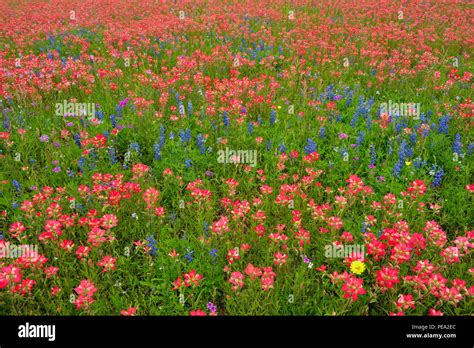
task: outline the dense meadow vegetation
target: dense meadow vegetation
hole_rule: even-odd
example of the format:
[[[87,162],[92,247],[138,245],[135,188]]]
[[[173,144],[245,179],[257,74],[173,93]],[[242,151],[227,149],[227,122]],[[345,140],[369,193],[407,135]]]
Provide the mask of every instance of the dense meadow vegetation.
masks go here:
[[[474,10],[469,1],[235,0],[158,1],[150,0],[4,0],[0,6],[0,315],[469,315],[473,313],[474,163],[472,58]]]

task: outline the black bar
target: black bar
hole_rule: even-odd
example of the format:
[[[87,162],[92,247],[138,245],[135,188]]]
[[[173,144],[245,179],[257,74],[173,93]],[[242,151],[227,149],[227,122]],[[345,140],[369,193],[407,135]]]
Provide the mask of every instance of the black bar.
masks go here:
[[[180,344],[194,345],[205,344],[270,344],[277,343],[292,346],[299,343],[352,346],[368,344],[382,346],[392,345],[415,346],[438,346],[443,345],[472,347],[473,337],[473,317],[459,317],[56,317],[22,316],[0,316],[0,346],[4,348],[10,345],[39,343],[44,344],[91,344],[110,345],[125,344],[129,345],[150,344],[170,344],[174,346]],[[54,341],[49,341],[47,337],[39,338],[19,338],[19,327],[26,324],[33,325],[55,325],[55,334]],[[434,335],[455,334],[456,337],[439,337],[408,338],[407,334]]]

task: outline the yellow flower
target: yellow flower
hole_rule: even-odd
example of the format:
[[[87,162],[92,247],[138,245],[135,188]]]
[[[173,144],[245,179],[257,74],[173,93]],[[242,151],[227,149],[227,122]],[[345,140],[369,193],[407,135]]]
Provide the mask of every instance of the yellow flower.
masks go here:
[[[405,161],[405,164],[408,166],[410,166],[412,162],[410,161]]]
[[[281,109],[281,106],[280,105],[276,108]]]
[[[364,263],[360,261],[353,261],[350,268],[351,272],[357,275],[359,275],[363,273],[365,271],[366,267]]]

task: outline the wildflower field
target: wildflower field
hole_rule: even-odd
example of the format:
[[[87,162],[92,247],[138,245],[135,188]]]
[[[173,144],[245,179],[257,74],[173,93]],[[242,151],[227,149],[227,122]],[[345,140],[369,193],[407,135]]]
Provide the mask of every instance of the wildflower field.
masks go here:
[[[465,0],[400,1],[164,0],[1,0],[0,13],[0,315],[473,315],[474,178],[473,87],[474,6]]]

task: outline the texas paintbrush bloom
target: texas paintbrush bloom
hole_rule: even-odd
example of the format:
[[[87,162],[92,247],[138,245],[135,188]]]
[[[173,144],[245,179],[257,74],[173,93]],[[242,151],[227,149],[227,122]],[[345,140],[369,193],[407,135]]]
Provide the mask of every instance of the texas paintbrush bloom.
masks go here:
[[[357,277],[350,276],[350,277],[346,279],[346,283],[341,287],[344,292],[343,298],[350,298],[354,301],[356,301],[357,300],[359,295],[362,295],[366,293],[366,291],[363,287],[362,285],[363,283],[363,279],[355,278]]]
[[[102,272],[106,272],[111,270],[115,270],[115,266],[116,260],[118,258],[114,258],[109,255],[105,256],[104,256],[102,260],[97,263],[99,267],[100,266],[103,267]]]
[[[126,310],[121,310],[120,314],[121,313],[124,316],[135,316],[136,314],[137,308],[135,307],[130,307]]]
[[[203,276],[199,274],[194,270],[192,270],[188,273],[186,273],[182,276],[184,276],[184,284],[188,287],[193,285],[198,286],[200,285],[199,281],[203,278]]]

